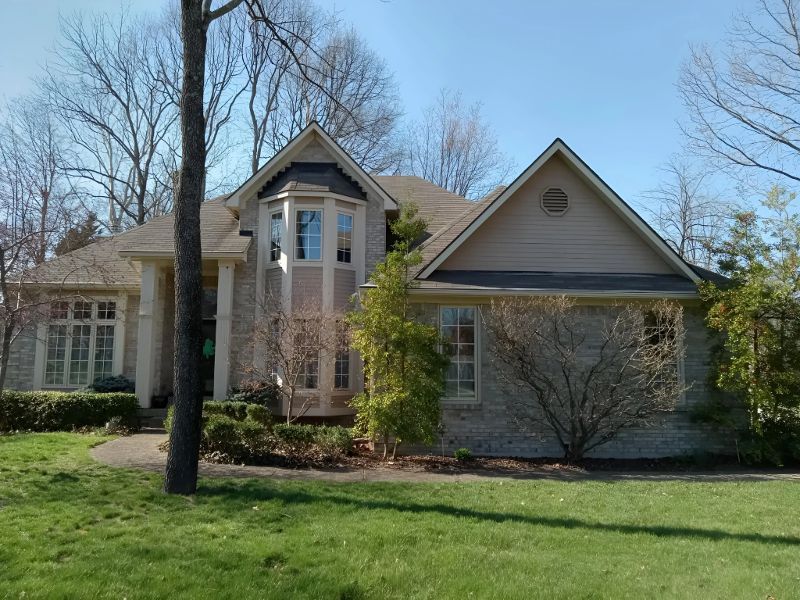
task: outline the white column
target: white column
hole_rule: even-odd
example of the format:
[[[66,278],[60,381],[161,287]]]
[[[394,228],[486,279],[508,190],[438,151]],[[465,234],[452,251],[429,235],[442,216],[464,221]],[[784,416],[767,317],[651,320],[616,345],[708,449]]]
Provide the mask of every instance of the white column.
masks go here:
[[[154,323],[156,316],[158,300],[159,268],[155,262],[142,262],[139,314],[137,345],[137,353],[135,387],[139,403],[142,408],[150,408],[154,387],[155,363],[155,331]]]
[[[214,373],[214,386],[213,399],[218,400],[223,400],[227,397],[229,382],[231,333],[234,278],[235,264],[231,261],[219,261],[218,268],[216,330]]]

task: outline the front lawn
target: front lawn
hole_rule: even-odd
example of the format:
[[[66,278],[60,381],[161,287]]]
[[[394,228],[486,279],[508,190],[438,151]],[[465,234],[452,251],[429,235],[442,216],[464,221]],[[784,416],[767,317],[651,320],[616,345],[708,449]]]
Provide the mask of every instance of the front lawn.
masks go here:
[[[800,586],[800,486],[789,482],[714,483],[497,481],[483,484],[335,484],[257,480],[204,480],[196,498],[167,497],[160,492],[160,476],[94,464],[86,451],[99,438],[74,434],[33,434],[0,437],[0,598],[370,598],[717,598],[786,599],[796,597]]]

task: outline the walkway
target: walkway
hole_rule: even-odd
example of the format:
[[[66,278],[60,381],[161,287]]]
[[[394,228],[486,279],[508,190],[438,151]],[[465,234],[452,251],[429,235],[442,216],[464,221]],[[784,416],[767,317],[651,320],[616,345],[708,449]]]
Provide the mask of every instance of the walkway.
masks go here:
[[[199,475],[211,477],[263,477],[275,479],[339,482],[403,482],[426,483],[457,482],[482,482],[500,479],[514,480],[605,481],[685,481],[708,482],[747,481],[800,481],[800,473],[776,470],[750,471],[729,470],[704,472],[624,472],[569,470],[543,467],[529,471],[489,471],[480,469],[470,472],[449,473],[390,468],[362,469],[343,467],[334,467],[330,469],[295,469],[278,467],[217,464],[200,462]],[[159,450],[158,446],[168,439],[165,433],[153,431],[119,438],[92,448],[89,453],[96,461],[115,467],[134,468],[158,472],[164,472],[167,455]]]

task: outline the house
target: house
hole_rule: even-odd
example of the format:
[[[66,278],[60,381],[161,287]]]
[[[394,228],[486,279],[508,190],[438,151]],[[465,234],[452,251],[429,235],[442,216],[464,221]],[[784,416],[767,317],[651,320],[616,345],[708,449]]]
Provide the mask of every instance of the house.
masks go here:
[[[411,293],[427,318],[444,328],[458,327],[460,342],[443,401],[444,445],[469,447],[478,454],[515,455],[559,455],[560,450],[544,430],[534,437],[520,433],[508,418],[504,391],[492,370],[478,312],[494,295],[570,295],[589,311],[602,311],[618,300],[671,298],[685,305],[686,355],[679,369],[690,388],[658,427],[626,431],[595,454],[621,457],[674,455],[709,448],[713,439],[703,427],[691,422],[691,407],[705,399],[710,356],[696,284],[709,274],[686,263],[559,138],[507,187],[497,189],[478,202],[469,201],[415,176],[370,176],[314,122],[229,196],[205,202],[201,209],[204,287],[203,330],[214,351],[204,353],[203,373],[207,395],[220,400],[241,380],[243,367],[259,357],[250,342],[253,322],[264,306],[258,301],[268,291],[289,306],[301,296],[331,310],[345,309],[353,295],[369,284],[369,274],[386,253],[388,220],[397,215],[399,203],[414,202],[429,228],[421,246],[424,258]],[[77,389],[102,376],[121,373],[135,379],[137,396],[143,409],[172,391],[174,217],[168,215],[43,264],[34,273],[35,286],[44,294],[55,288],[73,290],[77,298],[52,304],[50,318],[35,325],[37,334],[19,338],[13,349],[9,385],[19,388]],[[336,381],[328,387],[311,383],[303,393],[312,403],[307,415],[328,420],[353,418],[348,400],[364,386],[358,356],[347,350],[342,357],[320,360],[317,381]]]

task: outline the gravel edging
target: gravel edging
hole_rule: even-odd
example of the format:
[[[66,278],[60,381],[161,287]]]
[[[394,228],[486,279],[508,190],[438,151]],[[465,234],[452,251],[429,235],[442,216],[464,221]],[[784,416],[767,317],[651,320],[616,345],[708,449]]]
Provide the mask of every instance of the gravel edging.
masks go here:
[[[660,472],[628,472],[565,470],[543,467],[539,470],[519,472],[491,471],[449,473],[381,468],[361,469],[342,467],[334,467],[330,469],[299,469],[265,466],[255,466],[220,464],[201,462],[199,466],[199,475],[209,477],[271,478],[275,479],[338,482],[410,482],[423,483],[464,482],[483,482],[499,480],[611,481],[683,481],[706,482],[777,481],[800,481],[800,473],[775,470],[752,471]],[[168,438],[162,431],[150,431],[119,438],[93,447],[89,452],[94,460],[113,467],[132,468],[163,473],[167,456],[157,447]]]

